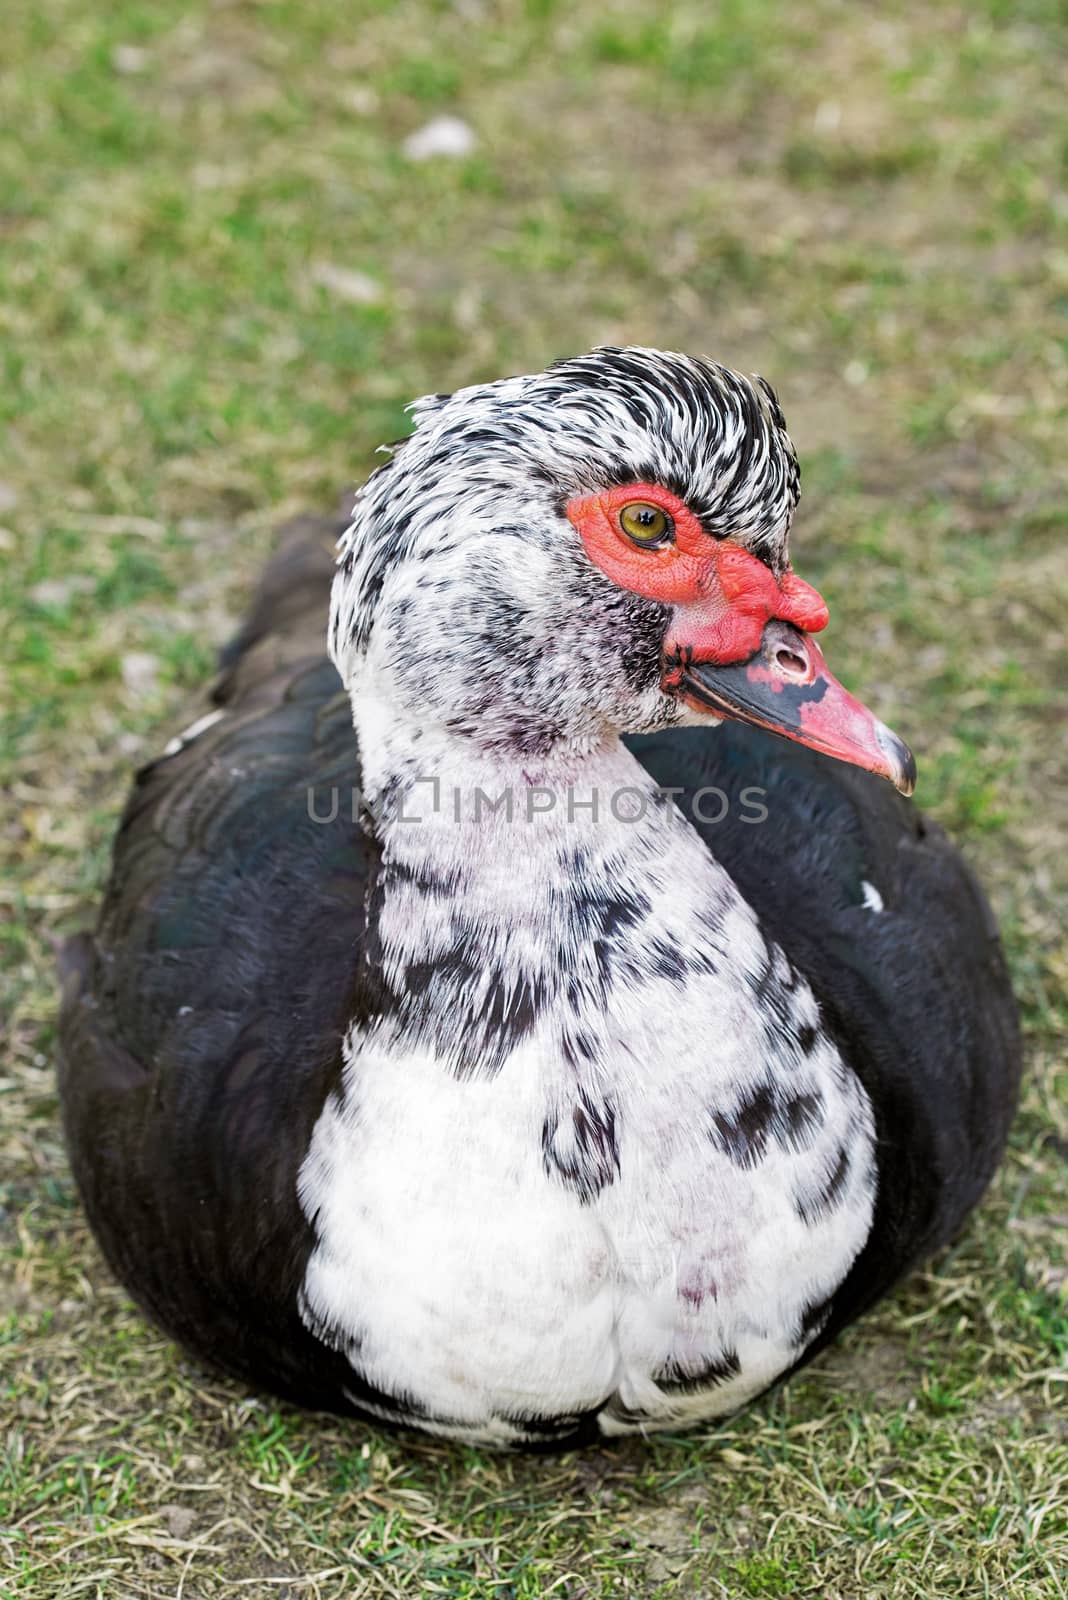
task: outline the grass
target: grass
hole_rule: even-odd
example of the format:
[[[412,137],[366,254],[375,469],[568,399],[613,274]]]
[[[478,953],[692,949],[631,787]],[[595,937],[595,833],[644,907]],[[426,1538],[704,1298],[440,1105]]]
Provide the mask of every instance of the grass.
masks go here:
[[[213,1596],[686,1597],[1062,1597],[1068,1593],[1068,1276],[1068,1120],[1065,796],[1066,219],[1065,12],[1055,0],[863,7],[832,0],[655,6],[642,0],[330,3],[326,0],[14,0],[5,10],[0,110],[0,550],[3,1042],[1,1593],[25,1600],[209,1600]],[[796,564],[831,600],[834,662],[918,750],[921,801],[952,829],[981,868],[1003,924],[1028,1029],[1028,1083],[1008,1162],[964,1237],[789,1386],[717,1429],[554,1460],[496,1459],[284,1411],[196,1369],[139,1319],[101,1265],[75,1201],[59,1138],[53,1077],[54,943],[79,924],[106,871],[109,836],[130,772],[201,685],[285,514],[332,505],[403,425],[410,395],[533,366],[604,339],[704,350],[776,382],[806,465]],[[403,138],[443,111],[466,118],[480,142],[464,160],[405,161]]]

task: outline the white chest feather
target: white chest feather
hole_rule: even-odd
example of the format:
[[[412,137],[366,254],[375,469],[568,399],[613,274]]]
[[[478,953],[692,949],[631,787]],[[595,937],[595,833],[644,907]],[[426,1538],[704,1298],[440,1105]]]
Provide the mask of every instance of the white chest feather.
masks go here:
[[[843,1280],[870,1231],[874,1192],[874,1131],[868,1098],[819,1027],[815,1000],[683,820],[659,813],[639,824],[593,817],[513,824],[504,858],[482,831],[477,847],[455,821],[390,837],[377,958],[397,1003],[349,1035],[343,1089],[322,1111],[300,1174],[300,1199],[317,1235],[301,1298],[305,1322],[348,1352],[355,1371],[400,1404],[417,1403],[435,1431],[488,1442],[512,1443],[535,1421],[595,1411],[604,1433],[673,1426],[734,1409],[794,1363],[819,1326],[819,1307]],[[645,781],[621,750],[627,783]]]

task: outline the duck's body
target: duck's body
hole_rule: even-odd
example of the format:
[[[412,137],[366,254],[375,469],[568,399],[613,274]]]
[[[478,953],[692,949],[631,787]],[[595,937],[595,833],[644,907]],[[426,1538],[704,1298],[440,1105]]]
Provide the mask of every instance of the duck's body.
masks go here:
[[[976,883],[944,837],[879,779],[740,724],[558,739],[475,739],[409,713],[395,651],[385,681],[341,684],[323,640],[330,563],[307,537],[280,557],[217,690],[215,711],[141,777],[125,816],[99,931],[78,950],[64,1015],[62,1096],[75,1171],[94,1227],[114,1268],[160,1325],[208,1360],[291,1399],[489,1443],[554,1444],[693,1421],[735,1408],[814,1351],[962,1221],[997,1164],[1015,1095],[1016,1018],[994,929]]]

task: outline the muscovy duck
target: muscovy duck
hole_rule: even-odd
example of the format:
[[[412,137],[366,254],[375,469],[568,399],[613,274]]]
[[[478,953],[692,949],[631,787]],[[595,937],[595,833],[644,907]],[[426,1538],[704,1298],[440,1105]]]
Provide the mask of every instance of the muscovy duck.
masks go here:
[[[959,1227],[996,1168],[1014,1105],[1019,1065],[1016,1013],[994,923],[970,870],[906,799],[915,775],[908,749],[833,679],[814,640],[827,610],[786,559],[799,467],[772,389],[705,359],[638,348],[601,348],[538,373],[424,398],[413,407],[416,427],[360,491],[335,564],[305,527],[277,555],[214,691],[214,706],[140,774],[124,814],[98,930],[68,950],[60,1089],[72,1164],[90,1221],[113,1269],[159,1326],[211,1364],[293,1401],[480,1443],[546,1448],[695,1422],[733,1410],[799,1365]]]

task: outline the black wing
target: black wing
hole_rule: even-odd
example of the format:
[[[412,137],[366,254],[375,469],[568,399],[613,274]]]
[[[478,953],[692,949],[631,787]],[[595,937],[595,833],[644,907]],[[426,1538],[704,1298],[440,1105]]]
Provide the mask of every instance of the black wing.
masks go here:
[[[363,1388],[348,1362],[313,1340],[299,1319],[296,1299],[313,1239],[296,1196],[296,1164],[308,1147],[315,1120],[339,1075],[341,1034],[350,1018],[369,867],[367,846],[351,799],[359,780],[349,702],[323,649],[331,558],[304,531],[276,557],[214,695],[221,718],[184,748],[139,773],[116,838],[113,869],[97,931],[69,948],[61,1029],[60,1090],[73,1168],[91,1223],[114,1270],[149,1313],[173,1336],[222,1368],[311,1405],[335,1406]]]
[[[1020,1054],[1016,1008],[992,913],[971,871],[941,829],[879,779],[781,738],[737,723],[726,723],[716,730],[681,730],[626,741],[660,786],[683,788],[678,802],[756,912],[766,936],[778,942],[815,991],[823,1021],[871,1097],[876,1120],[878,1184],[874,1221],[868,1243],[830,1305],[811,1308],[812,1323],[822,1331],[806,1358],[896,1281],[903,1271],[951,1237],[986,1187],[1003,1149],[1017,1096]],[[695,800],[702,789],[721,790],[727,805],[714,793]]]

